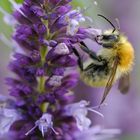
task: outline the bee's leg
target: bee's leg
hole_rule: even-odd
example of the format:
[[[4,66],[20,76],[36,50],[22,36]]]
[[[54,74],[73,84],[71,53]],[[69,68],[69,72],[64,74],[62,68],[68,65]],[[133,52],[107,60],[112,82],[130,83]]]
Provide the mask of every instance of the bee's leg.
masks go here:
[[[78,57],[78,64],[81,71],[84,71],[82,59],[80,55],[76,49],[74,47],[73,50],[74,54]]]
[[[85,44],[84,42],[80,42],[81,46],[81,49],[89,55],[90,57],[91,58],[98,61],[101,61],[100,57],[97,56],[95,52],[91,51]]]

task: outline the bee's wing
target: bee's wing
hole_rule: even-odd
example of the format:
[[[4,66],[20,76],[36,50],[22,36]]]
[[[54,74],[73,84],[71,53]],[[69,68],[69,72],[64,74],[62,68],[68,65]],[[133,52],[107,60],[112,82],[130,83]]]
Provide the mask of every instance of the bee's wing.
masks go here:
[[[116,72],[118,64],[118,58],[117,56],[114,60],[113,66],[110,76],[106,85],[102,99],[100,104],[102,104],[106,98],[112,86],[112,82],[113,83]]]
[[[126,94],[129,90],[130,86],[130,73],[123,75],[119,80],[118,88],[122,94]]]

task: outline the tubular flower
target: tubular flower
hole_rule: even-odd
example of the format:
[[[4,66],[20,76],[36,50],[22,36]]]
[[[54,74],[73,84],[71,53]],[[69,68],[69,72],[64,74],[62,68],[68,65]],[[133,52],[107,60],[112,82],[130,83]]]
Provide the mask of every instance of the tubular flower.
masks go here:
[[[89,102],[88,102],[84,100],[79,101],[81,102],[70,104],[65,106],[65,109],[64,114],[67,116],[73,116],[75,118],[77,125],[78,128],[80,128],[78,129],[82,131],[87,129],[89,128],[91,124],[91,120],[87,117],[88,111],[91,111],[101,116],[102,117],[104,117],[102,114],[95,110],[93,109],[95,108],[89,107],[88,108]]]
[[[47,113],[43,114],[41,118],[35,122],[35,126],[24,135],[29,135],[37,126],[41,132],[43,137],[44,137],[44,133],[48,131],[48,127],[49,128],[53,130],[55,134],[59,134],[54,130],[53,126],[52,117],[50,114]]]
[[[73,54],[73,48],[79,45],[80,42],[87,38],[94,40],[96,34],[99,34],[99,31],[95,29],[80,27],[80,23],[85,21],[85,17],[81,14],[80,10],[73,10],[70,4],[71,0],[24,0],[23,5],[16,4],[14,0],[9,0],[13,7],[14,11],[13,15],[14,19],[14,30],[13,39],[16,43],[10,45],[14,45],[14,50],[11,61],[9,65],[9,69],[16,74],[17,78],[7,78],[6,80],[8,85],[10,86],[9,91],[10,95],[15,98],[14,108],[20,111],[21,118],[17,120],[14,110],[4,110],[4,115],[10,117],[6,113],[11,111],[12,118],[14,118],[8,127],[15,135],[14,140],[43,140],[41,139],[50,140],[79,140],[81,131],[90,129],[91,121],[87,116],[88,111],[91,111],[103,116],[91,107],[88,107],[89,103],[83,100],[77,103],[73,103],[74,95],[71,89],[76,86],[78,79],[78,74],[73,72],[77,63]],[[3,14],[7,16],[7,12]]]

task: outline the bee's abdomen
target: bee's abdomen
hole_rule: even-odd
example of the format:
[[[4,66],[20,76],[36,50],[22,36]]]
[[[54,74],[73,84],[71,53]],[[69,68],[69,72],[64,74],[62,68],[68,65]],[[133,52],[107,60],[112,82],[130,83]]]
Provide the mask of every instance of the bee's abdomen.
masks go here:
[[[120,58],[118,67],[122,73],[127,73],[131,71],[132,69],[132,68],[134,61],[134,50],[132,46],[129,42],[127,42],[125,43],[120,45],[119,48],[121,49],[118,49],[118,54],[119,58]]]
[[[106,62],[102,65],[98,65],[93,63],[88,66],[82,73],[81,71],[81,77],[82,79],[87,85],[92,86],[98,87],[105,86],[107,83],[110,73],[109,65],[108,62]]]

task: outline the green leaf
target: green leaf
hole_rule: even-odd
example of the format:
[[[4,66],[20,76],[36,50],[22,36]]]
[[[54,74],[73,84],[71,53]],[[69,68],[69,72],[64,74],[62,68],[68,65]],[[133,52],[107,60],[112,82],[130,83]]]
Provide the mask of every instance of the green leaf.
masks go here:
[[[72,3],[73,7],[84,7],[84,0],[73,0]]]
[[[14,0],[18,3],[23,3],[23,0]]]
[[[1,7],[5,10],[10,13],[12,12],[11,7],[11,5],[9,1],[7,0],[0,0],[0,7]]]
[[[138,135],[127,135],[125,136],[124,136],[120,139],[123,140],[140,140],[140,136]]]

